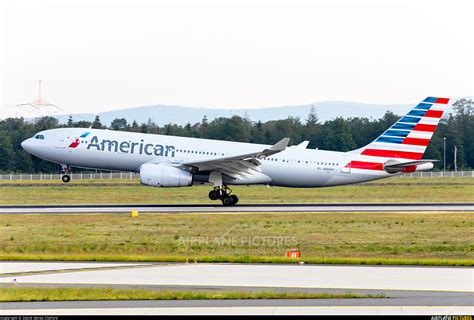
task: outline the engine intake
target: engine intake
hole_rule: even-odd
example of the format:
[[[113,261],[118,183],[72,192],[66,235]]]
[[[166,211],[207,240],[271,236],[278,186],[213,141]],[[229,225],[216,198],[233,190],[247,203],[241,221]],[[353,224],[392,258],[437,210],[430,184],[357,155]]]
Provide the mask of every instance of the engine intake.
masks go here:
[[[142,184],[146,185],[162,187],[182,187],[191,186],[193,182],[193,174],[189,172],[176,167],[166,165],[156,164],[143,164],[140,168],[140,180]]]

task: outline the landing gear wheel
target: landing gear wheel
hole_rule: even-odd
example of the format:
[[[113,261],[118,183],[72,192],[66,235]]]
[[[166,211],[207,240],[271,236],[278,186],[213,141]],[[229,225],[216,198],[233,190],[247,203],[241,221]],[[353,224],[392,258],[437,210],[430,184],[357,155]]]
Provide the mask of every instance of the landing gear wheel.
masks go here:
[[[220,198],[220,195],[218,190],[212,190],[209,192],[209,196],[210,200],[216,200]]]
[[[229,206],[234,204],[233,202],[233,198],[230,196],[225,196],[221,199],[224,206]]]
[[[226,206],[231,206],[237,204],[238,200],[239,200],[237,196],[230,193],[233,191],[225,185],[223,186],[217,186],[212,190],[209,193],[209,197],[211,200],[215,200],[220,199],[223,205]]]
[[[67,174],[66,174],[61,177],[61,178],[64,183],[68,183],[71,179],[71,177]]]
[[[233,194],[228,197],[232,198],[232,205],[233,205],[237,204],[239,199],[238,198],[236,195]]]

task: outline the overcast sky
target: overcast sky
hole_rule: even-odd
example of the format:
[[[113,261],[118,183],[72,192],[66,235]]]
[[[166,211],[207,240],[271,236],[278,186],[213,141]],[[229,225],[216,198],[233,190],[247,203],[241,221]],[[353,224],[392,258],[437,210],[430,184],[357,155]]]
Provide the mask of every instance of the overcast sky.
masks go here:
[[[474,95],[474,36],[473,1],[333,1],[128,1],[51,1],[45,0],[23,1],[1,1],[0,29],[1,33],[1,115],[19,109],[14,105],[35,99],[38,79],[42,79],[45,99],[64,108],[64,113],[97,112],[144,105],[161,104],[219,108],[248,108],[293,105],[329,100],[338,100],[393,104],[413,103],[429,95],[455,97]]]

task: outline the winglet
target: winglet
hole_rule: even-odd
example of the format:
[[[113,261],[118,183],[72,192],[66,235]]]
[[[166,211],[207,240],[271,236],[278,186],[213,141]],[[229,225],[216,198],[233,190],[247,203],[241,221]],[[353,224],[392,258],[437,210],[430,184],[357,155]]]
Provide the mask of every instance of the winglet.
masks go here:
[[[290,139],[291,138],[284,138],[269,148],[269,150],[276,151],[280,152],[281,151],[285,150],[289,143]]]

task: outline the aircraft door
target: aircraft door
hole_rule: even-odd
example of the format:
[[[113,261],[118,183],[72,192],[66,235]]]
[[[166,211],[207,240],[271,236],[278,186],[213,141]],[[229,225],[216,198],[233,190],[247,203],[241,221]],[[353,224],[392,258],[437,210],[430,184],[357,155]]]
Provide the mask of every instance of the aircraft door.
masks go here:
[[[69,140],[68,137],[61,135],[57,137],[56,145],[54,145],[58,148],[65,148],[68,141]]]
[[[346,156],[343,160],[341,169],[341,173],[351,173],[351,158],[347,157]]]
[[[351,169],[350,165],[347,167],[342,167],[341,170],[342,173],[351,173]]]

